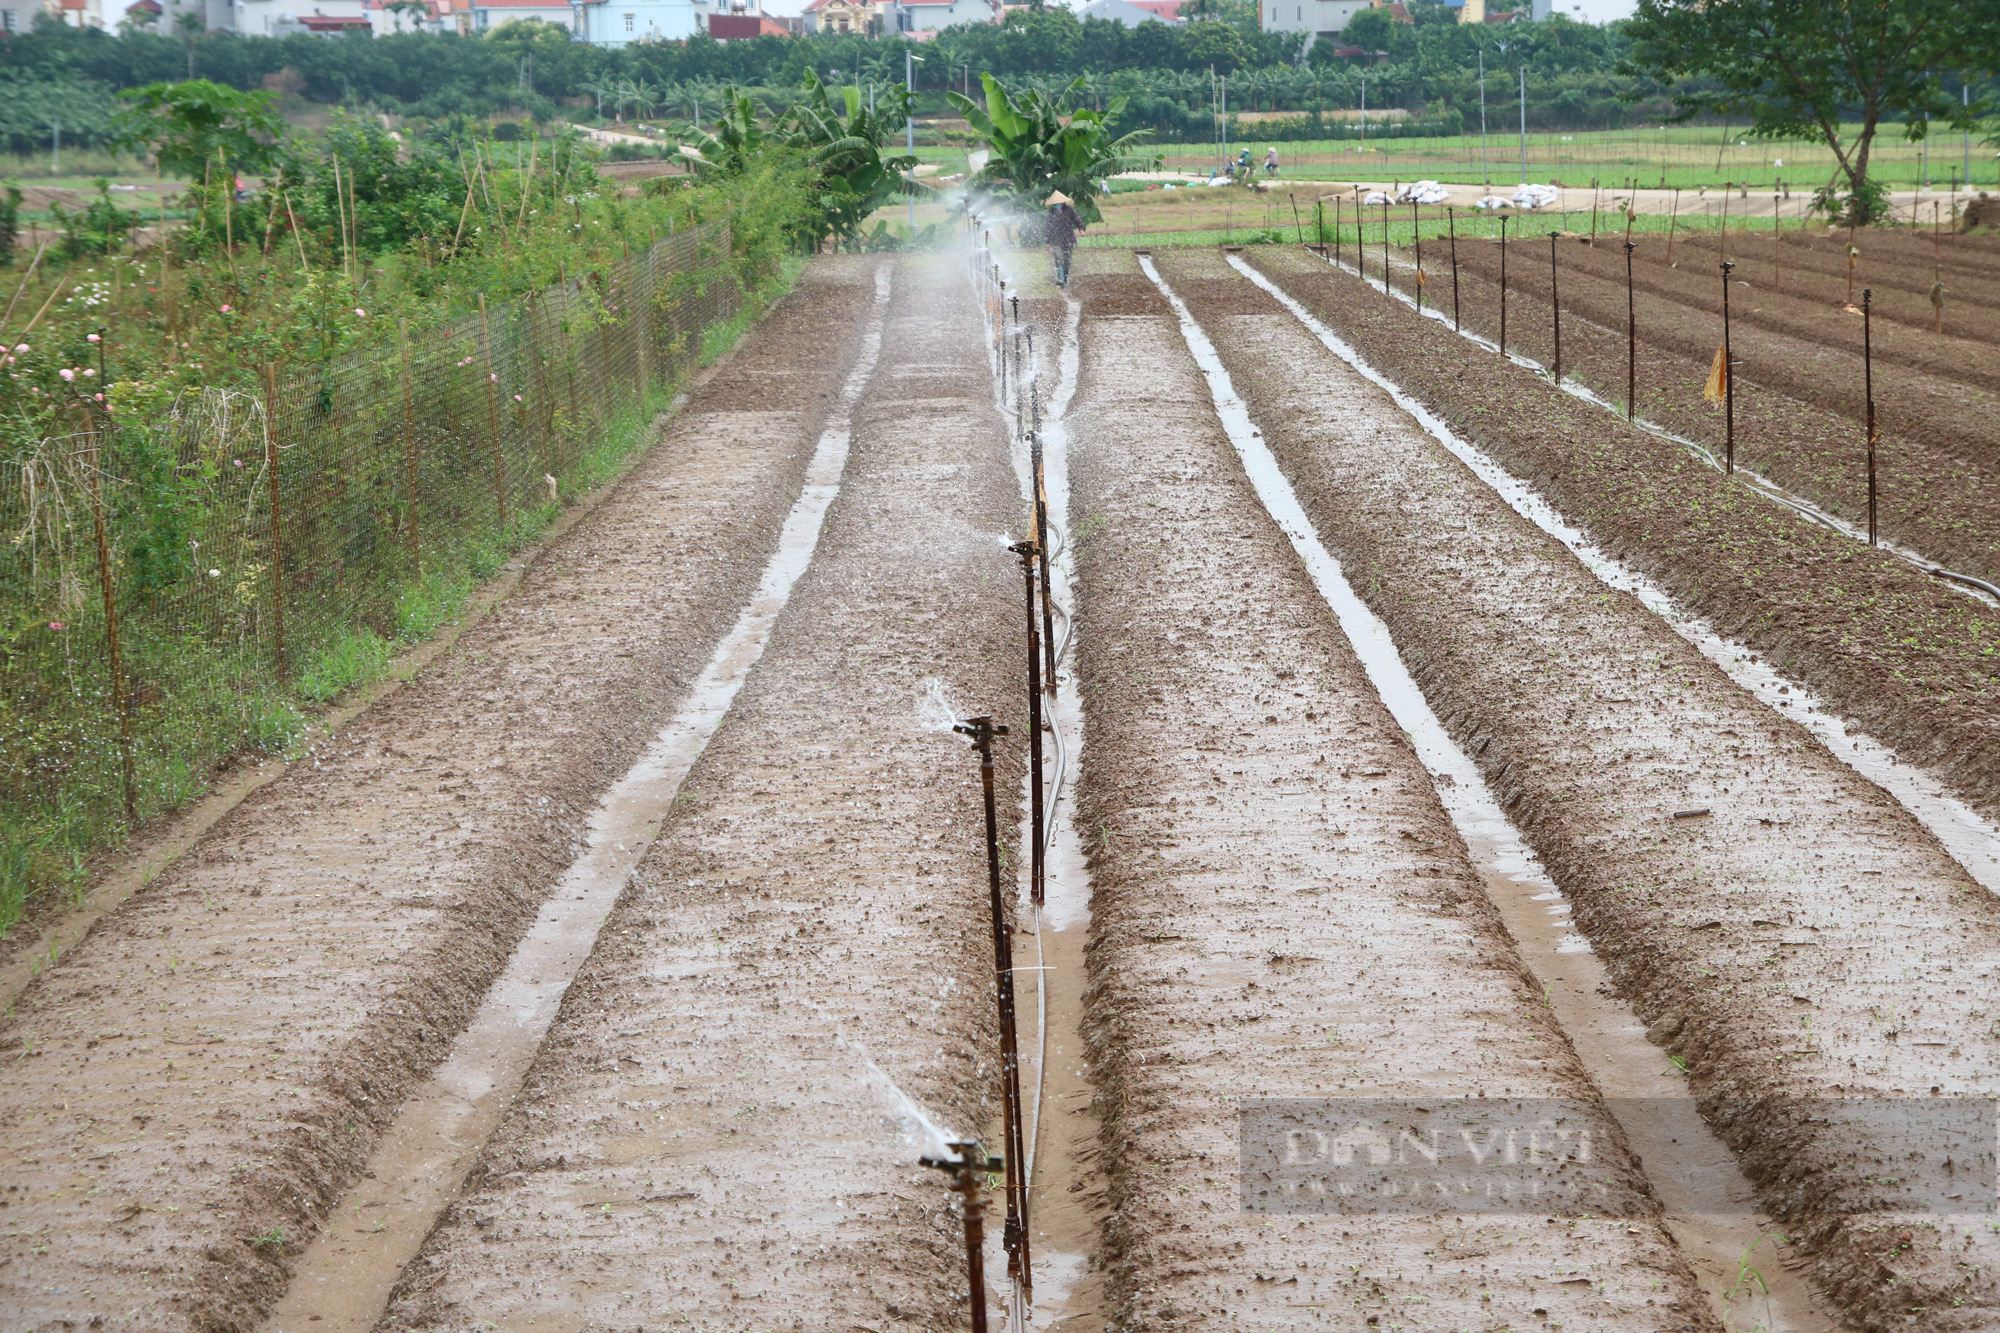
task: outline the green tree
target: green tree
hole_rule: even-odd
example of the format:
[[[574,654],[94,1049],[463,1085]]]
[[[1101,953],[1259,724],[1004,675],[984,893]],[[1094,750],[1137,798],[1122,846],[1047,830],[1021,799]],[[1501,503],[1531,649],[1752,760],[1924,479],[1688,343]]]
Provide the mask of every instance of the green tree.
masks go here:
[[[259,170],[267,163],[284,124],[273,108],[275,96],[267,92],[244,92],[204,79],[170,83],[154,83],[119,94],[130,106],[118,116],[118,143],[122,148],[150,148],[165,173],[197,180],[218,158],[230,171]]]
[[[1641,0],[1627,28],[1630,67],[1669,84],[1681,119],[1705,112],[1747,117],[1750,133],[1761,138],[1814,138],[1828,145],[1838,165],[1826,195],[1844,178],[1846,219],[1860,225],[1875,220],[1884,211],[1886,191],[1868,178],[1869,154],[1883,120],[1902,119],[1908,138],[1922,138],[1934,120],[1955,129],[1970,128],[1987,109],[1985,101],[1966,109],[1943,91],[1942,73],[1976,74],[1993,69],[2000,52],[2000,0]]]
[[[1115,98],[1103,113],[1073,107],[1084,82],[1078,77],[1052,99],[1030,89],[1017,101],[991,73],[981,73],[984,107],[958,92],[947,96],[992,150],[992,158],[971,183],[1038,207],[1057,189],[1070,196],[1085,222],[1098,220],[1097,182],[1141,163],[1135,150],[1150,132],[1141,129],[1113,139],[1107,127],[1123,113],[1127,99]]]

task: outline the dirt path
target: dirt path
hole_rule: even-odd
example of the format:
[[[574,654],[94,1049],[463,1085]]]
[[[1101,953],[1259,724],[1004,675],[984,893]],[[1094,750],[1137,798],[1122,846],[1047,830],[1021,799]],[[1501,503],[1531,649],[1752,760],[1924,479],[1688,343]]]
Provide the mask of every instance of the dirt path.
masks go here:
[[[953,1130],[986,1133],[995,1044],[976,759],[948,729],[952,715],[991,709],[1020,725],[1018,583],[999,531],[1022,512],[956,256],[902,261],[880,368],[857,413],[846,479],[814,560],[731,714],[683,788],[683,800],[621,901],[469,1192],[433,1235],[400,1288],[387,1327],[657,1327],[678,1319],[706,1327],[954,1327],[962,1312],[962,1254],[940,1175],[921,1168],[876,1066]],[[1008,746],[1001,791],[1019,791],[1018,747]]]
[[[1947,1203],[1936,1179],[1916,1201],[1885,1208],[1870,1175],[1923,1131],[1931,1096],[1975,1106],[1996,1089],[1982,978],[2000,963],[2000,909],[1901,807],[1740,689],[1648,611],[1605,588],[1560,546],[1532,527],[1272,300],[1211,255],[1162,263],[1212,338],[1320,529],[1394,633],[1428,698],[1481,766],[1576,909],[1576,920],[1657,1039],[1685,1063],[1709,1120],[1740,1155],[1765,1204],[1813,1257],[1815,1280],[1864,1327],[1903,1327],[1912,1307],[1926,1307],[1921,1327],[1972,1328],[1992,1317],[2000,1245]]]
[[[1731,352],[1738,365],[1735,430],[1738,460],[1864,528],[1866,512],[1865,425],[1860,318],[1828,306],[1813,311],[1802,329],[1766,328],[1734,319],[1775,303],[1766,271],[1734,289]],[[2000,504],[1993,495],[2000,472],[2000,431],[1993,422],[1994,392],[1969,375],[1957,378],[1880,360],[1883,343],[1930,341],[1929,334],[1878,327],[1875,395],[1881,436],[1878,454],[1881,531],[1958,570],[2000,580]],[[1702,396],[1721,337],[1719,270],[1701,271],[1699,292],[1673,286],[1637,293],[1639,408],[1644,419],[1722,452],[1726,435],[1723,413]],[[1622,408],[1627,380],[1626,298],[1622,273],[1596,273],[1610,258],[1581,245],[1560,246],[1564,370]],[[1549,364],[1552,352],[1546,239],[1526,248],[1510,246],[1508,349]],[[1461,313],[1467,327],[1492,339],[1498,334],[1497,246],[1461,246]]]
[[[1407,740],[1382,706],[1295,556],[1252,496],[1164,305],[1121,255],[1085,256],[1083,376],[1071,427],[1088,739],[1082,816],[1097,887],[1092,1006],[1099,1083],[1106,1089],[1110,1284],[1117,1327],[1205,1327],[1238,1318],[1262,1327],[1491,1326],[1582,1321],[1617,1328],[1708,1326],[1710,1317],[1612,1125],[1517,958]],[[1370,1099],[1553,1098],[1600,1138],[1613,1199],[1519,1215],[1292,1214],[1260,1200],[1261,1179],[1237,1173],[1240,1105],[1259,1097],[1322,1098],[1364,1109]]]
[[[283,1286],[291,1258],[358,1170],[399,1102],[441,1057],[574,853],[590,807],[667,717],[754,585],[851,352],[835,331],[859,321],[873,292],[863,263],[817,264],[723,374],[700,390],[615,493],[526,573],[517,592],[419,678],[223,820],[186,859],[100,922],[77,948],[26,990],[0,1030],[10,1069],[0,1087],[0,1120],[9,1150],[6,1231],[0,1242],[0,1302],[31,1326],[120,1316],[141,1327],[248,1328]]]

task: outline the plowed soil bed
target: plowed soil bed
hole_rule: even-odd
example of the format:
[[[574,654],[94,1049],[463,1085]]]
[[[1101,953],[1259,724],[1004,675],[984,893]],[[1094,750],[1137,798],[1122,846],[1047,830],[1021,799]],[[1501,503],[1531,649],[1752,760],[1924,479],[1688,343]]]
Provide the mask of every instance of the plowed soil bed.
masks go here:
[[[1681,447],[1636,429],[1514,364],[1480,352],[1457,335],[1303,251],[1273,247],[1246,252],[1250,260],[1345,337],[1365,359],[1453,428],[1535,485],[1600,545],[1651,577],[1724,634],[1757,649],[1988,814],[2000,809],[2000,615],[1883,552],[1874,552],[1724,479]],[[1246,286],[1246,298],[1269,299]]]
[[[381,1127],[444,1054],[575,852],[591,807],[672,712],[755,586],[852,351],[829,331],[856,325],[873,295],[867,272],[848,260],[814,267],[722,373],[702,387],[597,511],[546,550],[513,595],[416,679],[225,818],[189,855],[102,921],[0,1020],[0,1141],[6,1144],[0,1299],[8,1327],[85,1327],[116,1316],[136,1328],[250,1329],[285,1284],[290,1258],[361,1169]]]
[[[1785,717],[1745,692],[1633,596],[1612,594],[1557,541],[1526,520],[1271,298],[1210,253],[1167,255],[1159,266],[1206,331],[1321,532],[1391,630],[1400,653],[1576,908],[1576,919],[1643,1021],[1683,1060],[1711,1125],[1736,1151],[1773,1217],[1808,1248],[1828,1303],[1870,1329],[1902,1328],[1912,1306],[1930,1306],[1929,1328],[1980,1328],[1991,1318],[1999,1243],[1962,1234],[1935,1191],[1928,1207],[1883,1208],[1872,1163],[1897,1159],[1910,1112],[1830,1130],[1827,1115],[1799,1114],[1815,1098],[1864,1098],[1877,1107],[1922,1107],[1928,1094],[1981,1099],[1996,1088],[1986,1002],[1963,978],[1986,975],[2000,958],[2000,908],[1911,816]],[[1921,1038],[1882,1021],[1889,1009],[1921,1016]],[[1890,1219],[1920,1239],[1896,1246],[1883,1237]]]
[[[1989,342],[1966,336],[1946,339],[1878,317],[1874,329],[1880,531],[1957,570],[2000,582],[2000,363]],[[1861,317],[1843,310],[1838,288],[1822,299],[1771,287],[1767,240],[1763,260],[1733,243],[1731,355],[1736,364],[1735,438],[1738,460],[1857,525],[1866,521],[1866,423]],[[1676,247],[1676,268],[1665,265],[1663,244],[1650,237],[1635,252],[1634,301],[1638,337],[1637,394],[1641,417],[1722,453],[1727,436],[1724,410],[1702,396],[1722,335],[1720,274],[1713,239]],[[1627,384],[1626,294],[1623,250],[1607,240],[1590,247],[1566,238],[1556,246],[1564,371],[1622,408]],[[1549,244],[1546,237],[1508,247],[1508,349],[1553,364]],[[1484,242],[1460,245],[1460,313],[1467,327],[1495,340],[1499,333],[1499,247]],[[1426,245],[1429,304],[1450,310],[1450,278],[1444,253]],[[1396,287],[1407,290],[1408,272],[1398,269]]]

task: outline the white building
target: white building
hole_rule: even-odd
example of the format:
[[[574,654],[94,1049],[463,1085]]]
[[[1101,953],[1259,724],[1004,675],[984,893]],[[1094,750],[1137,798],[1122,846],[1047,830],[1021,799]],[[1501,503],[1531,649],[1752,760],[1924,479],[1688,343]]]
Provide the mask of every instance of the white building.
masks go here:
[[[364,0],[234,0],[231,29],[246,36],[284,36],[310,32],[339,35],[338,29],[353,26],[374,30]]]
[[[1302,32],[1308,35],[1308,46],[1319,37],[1333,37],[1341,33],[1356,14],[1372,7],[1369,0],[1260,0],[1262,27],[1264,31],[1286,33]]]
[[[619,47],[637,42],[686,41],[707,29],[710,13],[729,13],[727,0],[598,0],[583,0],[571,6],[576,14],[573,30],[579,39],[598,46]],[[511,0],[475,0],[475,26],[480,5],[492,5],[496,11]],[[529,8],[532,4],[513,4],[514,9]]]
[[[1118,22],[1129,28],[1135,28],[1148,21],[1161,21],[1173,26],[1182,26],[1186,21],[1175,15],[1165,15],[1152,8],[1143,7],[1128,0],[1094,0],[1077,11],[1079,19],[1098,19]]]
[[[893,0],[890,6],[894,20],[894,31],[905,33],[934,32],[960,25],[997,23],[1001,9],[1000,0]]]

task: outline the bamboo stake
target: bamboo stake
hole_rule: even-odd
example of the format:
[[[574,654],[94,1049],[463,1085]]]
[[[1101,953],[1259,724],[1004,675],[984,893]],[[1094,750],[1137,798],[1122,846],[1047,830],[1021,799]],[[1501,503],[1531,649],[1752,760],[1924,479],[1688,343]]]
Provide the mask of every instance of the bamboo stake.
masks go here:
[[[277,391],[274,364],[266,362],[262,369],[265,391],[265,412],[264,433],[267,471],[270,493],[270,547],[272,578],[274,644],[276,665],[281,681],[289,674],[284,619],[285,591],[283,572],[283,535],[279,465],[280,458],[276,435]]]
[[[485,293],[481,291],[478,301],[483,359],[488,378],[486,384],[498,519],[503,541],[508,524],[508,512],[504,463],[501,442],[497,393],[497,376],[493,369],[492,346]]]
[[[111,566],[108,527],[102,493],[100,457],[101,436],[95,412],[86,408],[86,429],[89,441],[87,469],[100,577],[100,589],[106,620],[108,662],[114,710],[118,719],[124,808],[129,826],[137,826],[136,774],[130,700],[122,662],[115,581]]]
[[[43,255],[52,241],[44,241],[37,251],[29,269],[23,278],[4,313],[0,313],[0,329],[4,329],[21,297],[34,276]]]

